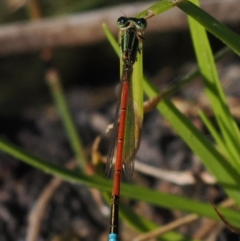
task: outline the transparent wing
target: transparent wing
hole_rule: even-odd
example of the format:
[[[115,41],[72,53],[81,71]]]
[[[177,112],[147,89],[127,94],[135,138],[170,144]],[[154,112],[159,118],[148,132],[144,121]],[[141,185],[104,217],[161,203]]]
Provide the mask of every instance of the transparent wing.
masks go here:
[[[139,139],[140,141],[139,134],[139,126],[137,123],[137,117],[135,114],[133,97],[132,90],[132,83],[130,83],[130,89],[128,98],[127,113],[126,120],[124,144],[123,155],[123,161],[125,177],[129,180],[132,178],[134,170],[134,158],[139,145]]]
[[[116,146],[117,140],[118,127],[119,121],[119,114],[121,98],[122,88],[122,84],[121,84],[119,89],[118,96],[117,108],[116,109],[115,115],[113,128],[111,136],[111,141],[110,148],[108,153],[106,167],[105,172],[105,176],[108,177],[109,177],[111,171],[112,165],[113,160]]]

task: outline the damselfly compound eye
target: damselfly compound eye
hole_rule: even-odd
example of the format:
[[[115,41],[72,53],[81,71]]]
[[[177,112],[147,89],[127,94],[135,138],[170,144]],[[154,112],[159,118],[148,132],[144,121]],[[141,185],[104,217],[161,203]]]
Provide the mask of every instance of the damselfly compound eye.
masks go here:
[[[147,26],[147,21],[143,18],[139,18],[135,20],[135,24],[137,29],[140,30],[144,30]]]
[[[129,23],[129,19],[123,16],[119,18],[118,18],[117,22],[117,26],[120,28],[126,27]]]

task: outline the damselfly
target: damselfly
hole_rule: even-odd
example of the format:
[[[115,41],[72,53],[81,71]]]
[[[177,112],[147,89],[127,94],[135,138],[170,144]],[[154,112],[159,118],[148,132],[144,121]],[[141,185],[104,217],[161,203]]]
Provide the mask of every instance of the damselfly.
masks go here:
[[[137,60],[137,55],[141,50],[140,45],[143,38],[143,30],[147,27],[147,22],[145,18],[134,18],[120,17],[117,22],[118,27],[120,28],[119,37],[119,43],[121,47],[122,55],[121,65],[122,70],[121,83],[118,106],[116,112],[116,117],[113,129],[112,145],[108,157],[106,171],[106,175],[109,175],[116,146],[116,159],[114,173],[114,177],[111,204],[111,215],[110,224],[109,241],[114,241],[118,240],[118,222],[119,202],[122,167],[128,180],[132,177],[134,168],[134,157],[139,145],[142,122],[142,118],[139,114],[139,109],[135,104],[133,99],[132,84],[133,65]]]

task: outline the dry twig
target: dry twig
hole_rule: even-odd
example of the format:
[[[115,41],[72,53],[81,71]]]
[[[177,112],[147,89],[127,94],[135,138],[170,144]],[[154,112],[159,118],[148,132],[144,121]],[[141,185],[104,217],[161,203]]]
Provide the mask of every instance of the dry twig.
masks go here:
[[[186,185],[192,185],[196,183],[196,181],[194,175],[189,171],[173,171],[163,170],[159,168],[153,167],[152,166],[135,161],[135,170],[136,170],[147,175],[160,179],[179,185],[183,186]],[[216,182],[215,178],[208,173],[206,172],[203,172],[199,173],[199,178],[206,183],[211,185],[216,183]]]

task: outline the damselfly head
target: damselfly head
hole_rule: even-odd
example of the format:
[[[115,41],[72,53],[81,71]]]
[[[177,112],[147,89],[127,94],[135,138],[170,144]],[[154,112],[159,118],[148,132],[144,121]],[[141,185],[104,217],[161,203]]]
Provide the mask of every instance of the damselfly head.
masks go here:
[[[123,16],[121,17],[117,20],[117,26],[122,29],[127,29],[131,27],[135,27],[139,30],[144,30],[147,26],[147,22],[145,18],[130,18]]]

